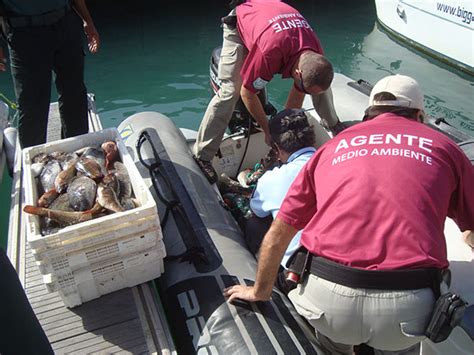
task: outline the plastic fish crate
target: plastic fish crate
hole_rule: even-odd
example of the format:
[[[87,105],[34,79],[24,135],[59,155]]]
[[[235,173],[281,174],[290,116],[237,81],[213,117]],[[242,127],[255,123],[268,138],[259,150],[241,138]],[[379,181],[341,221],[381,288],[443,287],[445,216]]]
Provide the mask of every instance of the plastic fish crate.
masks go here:
[[[124,258],[113,259],[87,268],[83,268],[59,277],[52,275],[48,275],[43,277],[44,282],[50,292],[57,291],[61,297],[66,307],[74,307],[104,295],[127,287],[131,287],[160,277],[164,270],[164,264],[163,260],[166,254],[164,246],[161,241],[159,246],[147,251],[134,254]]]
[[[72,152],[88,146],[99,146],[106,141],[116,141],[121,160],[127,169],[131,182],[134,195],[141,205],[131,210],[115,213],[66,227],[53,234],[42,236],[40,232],[40,221],[38,216],[26,214],[26,224],[27,240],[33,254],[40,265],[49,261],[67,258],[69,265],[82,265],[82,261],[77,262],[75,258],[78,254],[87,252],[93,249],[108,248],[113,249],[117,242],[124,238],[131,238],[135,236],[142,236],[148,233],[154,233],[157,241],[163,239],[156,204],[150,192],[144,182],[129,153],[122,141],[116,128],[110,128],[104,130],[28,148],[23,150],[23,184],[25,192],[25,204],[36,205],[38,198],[38,194],[36,180],[31,171],[32,160],[37,154],[57,151]],[[101,259],[95,261],[105,260],[115,255],[104,253]],[[143,249],[148,247],[148,239],[143,237]]]
[[[81,268],[91,266],[96,263],[109,259],[128,255],[137,252],[148,250],[158,245],[159,241],[157,237],[156,226],[152,226],[142,235],[133,232],[129,235],[122,235],[112,242],[109,242],[75,252],[63,254],[62,251],[57,252],[58,256],[53,257],[54,253],[48,253],[48,257],[40,259],[35,253],[36,263],[39,268],[41,274],[45,275],[49,274],[53,274],[58,276],[70,273]]]

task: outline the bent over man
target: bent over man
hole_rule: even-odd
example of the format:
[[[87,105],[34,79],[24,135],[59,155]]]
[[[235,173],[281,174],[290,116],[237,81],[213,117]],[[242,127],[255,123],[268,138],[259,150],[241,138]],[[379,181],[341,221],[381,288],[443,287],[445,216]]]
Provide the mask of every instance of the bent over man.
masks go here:
[[[0,4],[2,31],[9,47],[12,73],[19,110],[19,137],[22,148],[44,143],[46,139],[51,90],[52,72],[55,72],[55,82],[58,93],[59,110],[62,123],[62,138],[88,133],[87,95],[84,79],[84,31],[88,37],[89,49],[94,54],[99,48],[99,37],[84,0],[1,0]],[[4,61],[3,53],[0,49],[0,62]],[[6,68],[0,66],[0,70]]]
[[[310,272],[289,296],[298,311],[315,329],[320,343],[329,353],[352,354],[353,345],[365,343],[384,354],[417,354],[439,290],[441,271],[448,267],[446,244],[443,232],[446,216],[452,217],[462,231],[473,230],[474,223],[474,168],[460,148],[447,137],[423,124],[423,96],[416,80],[402,75],[393,75],[380,80],[373,88],[369,101],[370,105],[363,122],[347,129],[321,147],[301,171],[286,196],[276,220],[265,237],[261,249],[255,287],[233,286],[224,291],[231,301],[236,298],[252,301],[265,300],[270,297],[278,265],[288,244],[297,230],[302,229],[301,243],[311,256]]]
[[[271,138],[265,113],[257,95],[272,79],[275,74],[281,74],[283,78],[292,78],[294,82],[287,99],[286,108],[301,108],[305,94],[311,95],[316,109],[326,126],[335,133],[345,128],[339,121],[334,108],[330,87],[333,77],[333,67],[323,55],[323,50],[319,41],[306,19],[294,8],[278,0],[251,0],[243,2],[234,9],[223,24],[223,42],[218,74],[221,85],[220,89],[210,102],[202,120],[194,149],[199,164],[211,182],[215,180],[215,173],[210,162],[216,153],[231,117],[236,103],[240,95],[246,107],[265,133],[265,142],[271,146]]]

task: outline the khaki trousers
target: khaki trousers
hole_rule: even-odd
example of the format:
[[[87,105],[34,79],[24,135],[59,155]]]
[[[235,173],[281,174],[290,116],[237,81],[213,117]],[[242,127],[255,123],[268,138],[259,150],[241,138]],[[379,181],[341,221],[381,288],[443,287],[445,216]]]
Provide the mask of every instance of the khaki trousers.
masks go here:
[[[223,42],[218,71],[218,77],[221,83],[219,91],[214,96],[209,103],[202,120],[199,128],[196,142],[194,148],[195,155],[200,159],[206,161],[211,161],[218,149],[228,124],[232,116],[232,113],[239,98],[242,81],[240,73],[247,51],[239,35],[237,28],[232,28],[223,23]]]
[[[330,354],[352,354],[352,346],[364,343],[374,348],[376,354],[419,354],[419,344],[424,338],[424,333],[432,312],[435,301],[432,290],[428,288],[415,290],[393,291],[358,289],[348,287],[325,280],[311,274],[305,282],[289,293],[289,297],[299,314],[306,318],[311,325],[315,328],[317,337],[322,348]]]

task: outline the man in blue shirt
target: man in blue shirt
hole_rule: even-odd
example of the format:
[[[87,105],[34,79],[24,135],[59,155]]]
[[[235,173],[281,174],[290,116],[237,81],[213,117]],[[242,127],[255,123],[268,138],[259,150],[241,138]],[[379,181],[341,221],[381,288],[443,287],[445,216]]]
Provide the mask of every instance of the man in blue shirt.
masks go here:
[[[270,134],[282,165],[264,173],[260,178],[250,201],[250,207],[253,212],[259,219],[271,216],[275,218],[280,208],[282,202],[291,185],[301,169],[316,151],[315,144],[315,135],[313,129],[310,125],[304,111],[300,109],[285,109],[279,113],[269,121],[269,126]],[[252,252],[256,253],[263,239],[266,229],[261,235],[253,233],[249,229],[256,225],[255,221],[251,221],[246,226],[246,240]],[[298,232],[293,239],[286,251],[281,264],[285,269],[287,260],[299,246],[300,232]]]
[[[44,143],[46,138],[51,91],[52,71],[55,73],[54,81],[59,95],[59,108],[62,124],[62,138],[71,137],[88,132],[87,93],[84,83],[84,31],[87,35],[90,53],[95,53],[99,46],[99,37],[84,0],[0,0],[0,22],[2,34],[8,44],[10,55],[11,68],[19,110],[19,136],[22,147],[26,147]],[[0,47],[0,72],[5,70],[5,57]]]

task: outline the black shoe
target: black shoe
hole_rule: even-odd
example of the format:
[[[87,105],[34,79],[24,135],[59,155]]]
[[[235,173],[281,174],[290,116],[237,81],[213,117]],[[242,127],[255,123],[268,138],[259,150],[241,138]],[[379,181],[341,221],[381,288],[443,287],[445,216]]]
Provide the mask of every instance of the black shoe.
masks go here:
[[[195,156],[193,156],[194,159],[209,182],[211,184],[212,184],[216,183],[218,178],[217,174],[210,161],[205,161],[200,159]]]

